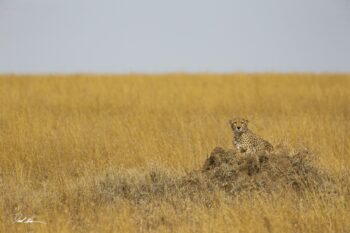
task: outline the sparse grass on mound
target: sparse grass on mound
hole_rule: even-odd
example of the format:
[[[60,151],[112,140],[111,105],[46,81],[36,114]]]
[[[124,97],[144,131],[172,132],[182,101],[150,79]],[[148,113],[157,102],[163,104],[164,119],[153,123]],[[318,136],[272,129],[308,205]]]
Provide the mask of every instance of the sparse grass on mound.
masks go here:
[[[185,200],[200,201],[203,197],[216,192],[224,191],[228,197],[234,197],[238,195],[251,194],[273,194],[285,192],[286,193],[294,192],[298,195],[304,195],[308,193],[312,193],[316,195],[335,195],[339,194],[334,179],[314,163],[313,157],[307,150],[303,150],[293,153],[282,150],[272,153],[246,154],[235,153],[235,150],[226,150],[217,146],[212,152],[206,161],[204,162],[202,170],[197,170],[189,172],[185,175],[175,174],[169,171],[154,167],[142,175],[134,175],[138,173],[127,171],[112,173],[108,173],[100,180],[95,188],[98,199],[109,201],[117,199],[124,199],[136,203],[150,202],[155,200],[166,201],[171,201],[175,197]]]
[[[212,182],[216,184],[221,188],[231,194],[236,195],[242,192],[250,192],[255,191],[268,193],[286,191],[293,191],[299,194],[303,192],[315,192],[321,194],[337,192],[334,182],[329,175],[316,165],[313,161],[313,157],[307,150],[303,150],[292,153],[285,150],[279,150],[271,153],[261,152],[257,154],[243,154],[237,153],[233,150],[228,150],[218,147],[213,150],[210,156],[206,161],[203,167],[203,174]]]

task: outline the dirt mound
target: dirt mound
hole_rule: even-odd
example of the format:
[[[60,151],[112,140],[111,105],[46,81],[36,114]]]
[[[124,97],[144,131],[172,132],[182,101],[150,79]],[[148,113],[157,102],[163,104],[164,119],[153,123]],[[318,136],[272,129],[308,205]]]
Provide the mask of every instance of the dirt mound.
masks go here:
[[[273,192],[281,190],[289,189],[298,193],[305,191],[313,191],[327,193],[331,193],[336,192],[334,183],[330,177],[321,169],[316,166],[313,162],[313,157],[307,150],[303,150],[293,153],[284,150],[280,150],[275,152],[269,153],[262,152],[257,154],[245,154],[243,155],[232,150],[226,150],[217,146],[203,165],[202,172],[210,181],[231,194],[235,194],[243,192],[261,191],[266,192]]]
[[[211,153],[200,170],[192,171],[184,175],[171,170],[166,169],[160,166],[150,167],[143,171],[136,169],[134,170],[122,169],[117,172],[113,169],[95,181],[91,193],[94,193],[94,199],[108,202],[124,199],[140,204],[143,203],[151,203],[155,200],[166,201],[175,205],[178,200],[189,200],[192,202],[201,202],[208,206],[212,206],[215,201],[215,195],[216,191],[224,191],[230,196],[237,196],[241,194],[252,194],[256,193],[269,194],[281,194],[287,192],[292,192],[298,194],[310,193],[320,195],[326,195],[339,193],[338,187],[332,178],[324,170],[317,166],[314,160],[314,156],[306,150],[301,150],[296,152],[292,152],[282,149],[271,153],[245,154],[238,153],[233,150],[226,150],[217,146]]]

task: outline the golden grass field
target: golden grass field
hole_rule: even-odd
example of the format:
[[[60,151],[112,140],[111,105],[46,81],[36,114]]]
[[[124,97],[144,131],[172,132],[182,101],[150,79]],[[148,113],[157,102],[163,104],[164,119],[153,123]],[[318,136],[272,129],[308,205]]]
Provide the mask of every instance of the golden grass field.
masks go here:
[[[203,232],[350,232],[350,180],[349,175],[350,162],[350,75],[276,74],[235,74],[229,75],[187,74],[171,74],[167,75],[114,75],[28,76],[0,75],[0,232]],[[200,169],[208,155],[216,146],[232,148],[231,130],[227,122],[232,116],[243,116],[249,119],[251,129],[275,145],[282,144],[290,150],[307,147],[315,156],[315,165],[332,176],[340,191],[336,196],[323,196],[311,191],[299,196],[287,191],[276,193],[253,193],[232,196],[219,189],[192,191],[173,188],[168,194],[167,184],[192,171]],[[19,223],[29,218],[46,223]],[[147,187],[146,197],[138,198],[142,191],[139,187]]]

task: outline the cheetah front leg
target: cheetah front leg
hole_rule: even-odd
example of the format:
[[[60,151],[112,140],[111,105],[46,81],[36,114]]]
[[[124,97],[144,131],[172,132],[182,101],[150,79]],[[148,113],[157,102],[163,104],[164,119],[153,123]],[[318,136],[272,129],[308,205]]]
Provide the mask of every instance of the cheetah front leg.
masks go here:
[[[245,153],[247,150],[247,149],[241,146],[240,143],[239,143],[235,141],[233,142],[234,144],[234,146],[237,152],[241,153]]]

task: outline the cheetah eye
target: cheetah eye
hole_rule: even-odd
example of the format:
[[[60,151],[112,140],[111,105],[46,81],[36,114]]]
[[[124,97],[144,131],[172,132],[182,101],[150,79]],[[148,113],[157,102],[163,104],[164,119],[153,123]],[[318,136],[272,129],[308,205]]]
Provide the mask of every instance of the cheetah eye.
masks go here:
[[[241,124],[244,124],[244,121],[241,121]]]
[[[234,122],[234,124],[237,124],[237,122]]]

